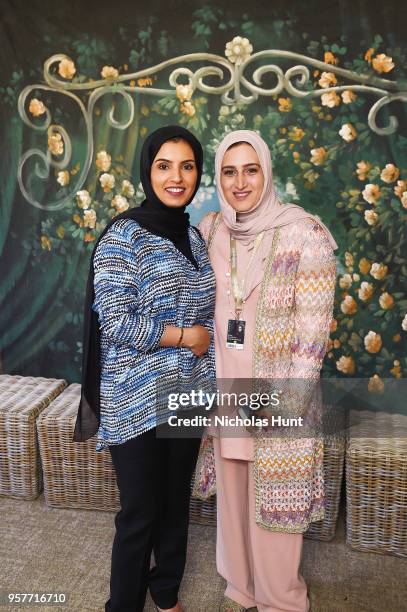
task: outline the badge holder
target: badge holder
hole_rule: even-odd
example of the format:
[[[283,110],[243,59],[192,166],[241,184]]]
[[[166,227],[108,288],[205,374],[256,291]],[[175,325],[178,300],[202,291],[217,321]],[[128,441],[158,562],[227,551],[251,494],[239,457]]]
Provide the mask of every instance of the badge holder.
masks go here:
[[[241,351],[244,347],[245,328],[246,322],[239,319],[229,319],[228,322],[227,336],[226,345],[227,348],[235,348]]]

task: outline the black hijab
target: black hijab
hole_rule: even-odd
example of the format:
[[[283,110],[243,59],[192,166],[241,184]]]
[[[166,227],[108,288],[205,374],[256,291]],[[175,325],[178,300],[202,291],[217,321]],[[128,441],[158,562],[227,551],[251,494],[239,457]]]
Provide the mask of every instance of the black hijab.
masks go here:
[[[185,212],[186,207],[193,199],[199,187],[203,168],[203,152],[201,144],[188,130],[179,126],[168,126],[159,129],[150,134],[142,147],[140,163],[140,176],[146,199],[137,210],[135,217],[139,224],[151,232],[162,237],[167,238],[198,268],[191,250],[188,231],[189,225],[189,214]],[[189,143],[194,153],[198,174],[196,186],[192,196],[185,206],[174,208],[168,207],[159,200],[152,187],[150,178],[152,163],[161,147],[164,143],[173,138],[180,138]]]
[[[189,214],[185,212],[186,206],[191,202],[199,187],[203,168],[203,152],[201,144],[192,133],[180,126],[168,126],[156,130],[148,136],[142,147],[140,163],[140,177],[146,197],[140,207],[130,209],[116,216],[104,229],[96,242],[91,257],[86,292],[84,314],[81,395],[73,440],[81,443],[96,434],[100,421],[100,380],[101,376],[100,359],[100,333],[98,315],[92,308],[94,300],[94,255],[100,240],[114,223],[121,219],[134,219],[144,228],[156,235],[169,239],[182,254],[197,268],[197,264],[193,256],[190,244],[188,231],[189,225]],[[194,153],[198,174],[195,190],[186,205],[178,208],[170,208],[161,202],[152,188],[150,175],[153,161],[162,145],[169,140],[179,138],[189,143]]]

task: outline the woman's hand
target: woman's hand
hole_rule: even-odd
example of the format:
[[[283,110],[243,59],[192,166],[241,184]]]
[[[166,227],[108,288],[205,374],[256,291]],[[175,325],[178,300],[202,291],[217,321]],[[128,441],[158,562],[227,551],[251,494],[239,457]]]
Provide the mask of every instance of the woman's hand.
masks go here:
[[[206,353],[210,345],[210,335],[207,329],[200,325],[195,325],[189,328],[184,328],[184,332],[183,339],[181,345],[183,348],[187,348],[191,350],[195,355],[199,357]]]
[[[207,329],[201,325],[195,325],[191,327],[184,327],[183,329],[175,326],[166,326],[163,336],[161,337],[160,344],[161,347],[180,347],[189,349],[197,356],[201,356],[207,352],[210,344],[210,335]],[[182,340],[180,345],[179,343],[182,334]]]

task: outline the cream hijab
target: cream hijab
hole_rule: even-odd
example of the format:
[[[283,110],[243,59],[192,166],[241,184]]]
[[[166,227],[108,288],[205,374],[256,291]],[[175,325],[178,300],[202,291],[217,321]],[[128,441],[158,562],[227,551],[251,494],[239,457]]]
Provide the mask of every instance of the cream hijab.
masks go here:
[[[217,189],[223,221],[235,238],[247,245],[251,243],[259,233],[281,227],[302,219],[314,219],[324,230],[333,249],[337,248],[336,242],[328,229],[318,217],[309,213],[299,206],[294,204],[282,204],[279,200],[273,181],[272,165],[270,152],[266,143],[256,132],[248,130],[238,130],[228,133],[220,144],[216,154],[215,163],[215,169]],[[264,185],[262,194],[258,203],[253,209],[245,213],[238,213],[230,206],[226,200],[221,187],[221,169],[224,156],[228,148],[233,144],[241,141],[250,144],[257,153],[264,177]]]

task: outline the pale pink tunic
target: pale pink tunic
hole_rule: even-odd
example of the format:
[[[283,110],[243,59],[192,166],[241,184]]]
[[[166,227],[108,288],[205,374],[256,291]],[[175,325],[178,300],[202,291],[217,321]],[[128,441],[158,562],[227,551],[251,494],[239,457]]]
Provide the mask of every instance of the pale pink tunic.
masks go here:
[[[268,232],[263,239],[262,249],[257,253],[256,258],[260,257],[264,258],[259,266],[258,258],[249,274],[246,285],[249,289],[252,284],[250,293],[246,297],[241,317],[246,323],[244,348],[239,350],[226,348],[227,329],[228,319],[235,319],[235,306],[231,284],[230,271],[230,232],[222,222],[216,231],[209,250],[209,255],[216,278],[215,338],[216,370],[220,391],[228,391],[227,382],[222,379],[252,378],[252,356],[257,303],[260,293],[263,274],[264,261],[267,250],[271,245],[272,232]],[[253,461],[253,439],[245,428],[240,429],[241,437],[237,437],[239,431],[234,426],[232,435],[226,430],[221,432],[219,427],[213,426],[207,429],[209,434],[220,438],[221,456],[225,458],[248,460]],[[238,281],[242,280],[251,257],[253,243],[245,245],[238,239],[237,244],[237,259]],[[200,229],[206,238],[208,233],[208,219],[206,218],[200,223]]]

